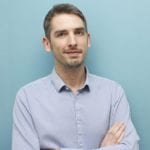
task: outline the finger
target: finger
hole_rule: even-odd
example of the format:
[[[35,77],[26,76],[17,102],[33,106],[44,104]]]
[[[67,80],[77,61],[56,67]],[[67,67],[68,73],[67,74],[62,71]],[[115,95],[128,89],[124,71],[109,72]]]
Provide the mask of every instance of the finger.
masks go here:
[[[125,129],[125,125],[124,124],[120,122],[121,123],[116,123],[111,129],[108,134],[109,134],[109,135],[115,143],[116,145],[118,140],[118,138],[119,140],[122,135]]]
[[[122,122],[118,123],[119,124],[115,127],[114,131],[117,132],[121,129],[125,127],[125,126],[123,122]]]
[[[121,122],[118,122],[116,123],[110,128],[109,132],[114,135],[115,134],[119,131],[117,130],[120,130],[120,128],[123,128],[121,127],[125,125]]]
[[[122,125],[117,131],[115,137],[117,141],[122,135],[125,131],[125,125]]]
[[[117,126],[121,123],[117,122],[113,124],[113,126],[108,130],[110,131],[114,131],[119,127]]]
[[[121,137],[122,130],[124,130],[123,125],[122,123],[115,123],[109,130],[105,136],[101,144],[101,146],[110,145],[117,144],[117,142]]]
[[[123,132],[125,129],[125,124],[121,123],[123,124],[120,124],[116,130],[116,134],[120,134],[118,133],[122,134],[120,133]]]
[[[125,132],[124,130],[121,135],[117,141],[117,144],[120,144],[124,136]]]

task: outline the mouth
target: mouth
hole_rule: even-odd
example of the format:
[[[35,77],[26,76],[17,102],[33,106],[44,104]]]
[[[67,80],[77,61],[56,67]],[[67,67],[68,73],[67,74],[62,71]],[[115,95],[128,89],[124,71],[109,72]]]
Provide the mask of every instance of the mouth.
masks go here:
[[[64,52],[65,54],[70,56],[71,57],[78,57],[81,53],[82,55],[82,51],[80,50],[69,50]]]

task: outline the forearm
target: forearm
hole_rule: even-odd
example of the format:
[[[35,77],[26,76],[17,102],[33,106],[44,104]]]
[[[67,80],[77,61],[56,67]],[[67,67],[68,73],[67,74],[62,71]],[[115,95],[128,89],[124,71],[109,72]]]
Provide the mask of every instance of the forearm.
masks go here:
[[[92,149],[95,150],[139,150],[139,145],[138,140],[133,146],[129,145],[122,144],[105,147],[103,147],[96,149]]]
[[[104,147],[93,149],[90,150],[139,150],[139,146],[138,142],[136,142],[133,147],[130,147],[126,145],[122,144],[110,146]],[[83,147],[82,149],[80,148],[61,148],[55,149],[51,148],[48,148],[44,149],[39,149],[42,150],[83,150]]]

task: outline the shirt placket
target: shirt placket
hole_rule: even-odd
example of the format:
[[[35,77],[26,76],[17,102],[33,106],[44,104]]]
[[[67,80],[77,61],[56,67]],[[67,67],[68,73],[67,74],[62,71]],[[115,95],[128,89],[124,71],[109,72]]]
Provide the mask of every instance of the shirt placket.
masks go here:
[[[80,100],[79,102],[78,99],[79,94],[75,94],[77,95],[74,95],[75,101],[75,106],[76,120],[77,134],[77,141],[79,148],[83,148],[83,127],[82,112],[82,108],[80,104]]]

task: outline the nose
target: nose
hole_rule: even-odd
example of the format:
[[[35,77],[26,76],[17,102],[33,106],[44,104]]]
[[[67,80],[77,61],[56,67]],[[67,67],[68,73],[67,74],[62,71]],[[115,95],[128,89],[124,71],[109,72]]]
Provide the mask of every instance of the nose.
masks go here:
[[[77,41],[76,36],[72,33],[71,33],[68,38],[68,46],[71,47],[76,47],[77,45]]]

